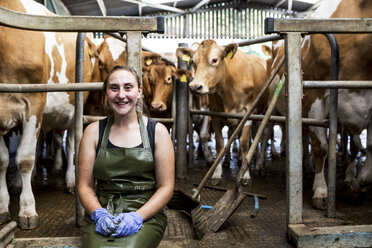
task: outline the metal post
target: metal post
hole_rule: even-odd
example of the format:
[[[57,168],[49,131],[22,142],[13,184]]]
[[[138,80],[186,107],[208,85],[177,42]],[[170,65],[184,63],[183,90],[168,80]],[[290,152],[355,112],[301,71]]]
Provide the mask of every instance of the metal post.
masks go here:
[[[188,98],[188,83],[184,83],[177,80],[177,103],[176,110],[177,108],[176,115],[177,122],[176,131],[177,144],[176,153],[176,178],[186,178],[187,170],[187,153],[186,146],[187,132],[188,102],[187,104]],[[181,59],[178,59],[178,68],[183,69],[187,69],[187,63]],[[179,47],[183,46],[187,46],[187,44],[179,43]]]
[[[134,68],[138,74],[139,77],[141,81],[141,86],[142,84],[142,54],[141,39],[142,33],[137,31],[126,32],[127,38],[126,48],[127,54],[127,65]],[[137,112],[142,113],[142,98],[140,98],[140,100],[137,105]]]
[[[188,152],[189,156],[189,163],[191,166],[194,162],[194,148],[193,131],[194,131],[193,127],[192,114],[190,110],[192,109],[193,105],[193,96],[194,95],[190,94],[190,90],[188,88],[188,102],[189,100],[188,109],[188,131],[187,131],[189,139],[189,148]],[[187,69],[191,71],[192,71],[192,63],[189,63]],[[200,145],[200,141],[201,141],[199,136],[199,147]]]
[[[188,94],[188,102],[189,100],[188,109],[188,129],[187,134],[188,132],[189,141],[188,160],[191,165],[194,163],[194,150],[193,129],[194,131],[193,126],[192,115],[190,111],[191,108],[192,110],[193,98],[192,94]],[[200,145],[200,136],[199,138],[199,147]]]
[[[75,140],[75,181],[76,201],[75,205],[76,209],[76,227],[83,227],[84,209],[80,202],[77,191],[78,177],[78,155],[80,143],[82,137],[83,129],[83,91],[75,91],[75,128],[74,132]],[[84,53],[85,33],[78,33],[76,44],[76,52],[75,79],[76,83],[84,81]]]
[[[173,77],[173,84],[172,101],[172,120],[173,118],[172,129],[171,138],[173,145],[175,145],[176,135],[176,101],[176,86],[177,82],[175,77]]]
[[[329,135],[328,168],[328,200],[327,211],[328,217],[336,217],[335,209],[336,193],[336,162],[337,164],[336,154],[337,125],[338,105],[338,89],[336,88],[334,89],[330,89],[329,124]],[[339,68],[339,54],[338,45],[334,35],[330,34],[325,34],[330,44],[331,48],[331,80],[338,80]]]
[[[287,33],[285,41],[286,74],[287,85],[286,90],[286,102],[287,106],[286,125],[286,146],[287,156],[286,160],[287,180],[286,186],[287,190],[287,228],[289,224],[297,224],[302,223],[302,207],[303,203],[302,190],[302,159],[303,155],[302,146],[302,125],[301,121],[302,113],[302,84],[301,61],[301,51],[300,49],[301,33]]]

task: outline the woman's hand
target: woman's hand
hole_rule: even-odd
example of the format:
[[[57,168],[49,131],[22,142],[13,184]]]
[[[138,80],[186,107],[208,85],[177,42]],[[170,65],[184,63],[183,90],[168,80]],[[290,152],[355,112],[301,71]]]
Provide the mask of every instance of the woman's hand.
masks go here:
[[[136,212],[131,212],[129,213],[121,213],[117,216],[116,216],[114,221],[119,224],[118,225],[116,231],[111,235],[114,237],[122,237],[131,235],[137,232],[141,229],[143,221],[143,218]]]
[[[95,231],[97,233],[107,237],[108,236],[109,236],[117,230],[117,222],[115,222],[115,217],[110,214],[106,209],[102,208],[96,208],[91,215],[91,219],[93,220],[96,225]]]

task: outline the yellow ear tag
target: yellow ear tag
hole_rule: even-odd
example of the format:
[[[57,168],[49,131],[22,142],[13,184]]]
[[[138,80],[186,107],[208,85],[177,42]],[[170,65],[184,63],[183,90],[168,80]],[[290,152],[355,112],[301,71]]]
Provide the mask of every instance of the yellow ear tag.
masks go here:
[[[186,61],[187,62],[191,61],[190,60],[190,56],[188,54],[184,54],[182,58],[182,60]]]
[[[268,51],[266,51],[265,54],[269,56],[270,56],[270,52]]]
[[[187,82],[187,78],[185,74],[183,74],[180,80],[182,82]]]
[[[153,60],[149,58],[145,60],[145,64],[148,66],[151,65],[152,61]]]
[[[232,50],[230,50],[227,55],[226,57],[230,59],[231,59],[233,54],[232,55]]]

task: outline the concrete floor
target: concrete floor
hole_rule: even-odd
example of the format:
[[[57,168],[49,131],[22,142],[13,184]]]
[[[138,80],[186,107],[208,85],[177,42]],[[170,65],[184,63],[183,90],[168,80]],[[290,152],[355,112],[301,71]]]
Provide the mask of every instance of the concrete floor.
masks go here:
[[[267,200],[259,199],[259,212],[255,218],[250,218],[254,205],[253,197],[247,197],[238,208],[222,226],[217,233],[210,232],[201,240],[197,240],[192,227],[191,218],[182,211],[167,209],[168,224],[164,238],[159,247],[163,248],[174,247],[204,247],[208,248],[229,247],[291,247],[286,238],[286,204],[285,157],[272,161],[268,159],[267,178],[253,178],[253,184],[243,190],[253,193],[266,195]],[[15,248],[26,247],[82,247],[81,230],[75,226],[75,195],[64,192],[63,187],[63,176],[47,175],[49,169],[40,169],[33,186],[40,222],[39,227],[33,230],[15,230],[15,238],[10,246]],[[303,220],[306,225],[313,227],[343,225],[372,224],[372,193],[365,194],[363,199],[352,199],[351,203],[343,194],[342,185],[337,187],[337,193],[336,218],[326,218],[326,210],[322,211],[312,209],[310,205],[312,194],[311,195],[312,180],[304,180]],[[194,165],[188,167],[188,174],[187,179],[177,180],[176,187],[191,195],[192,189],[195,185],[199,184],[208,169],[204,160],[195,157]],[[206,188],[202,190],[200,204],[212,206],[224,195],[224,191]],[[230,188],[233,184],[237,170],[235,157],[229,168],[224,168],[221,187]],[[17,220],[19,194],[13,194],[11,198],[11,220]],[[206,215],[209,210],[204,210]]]

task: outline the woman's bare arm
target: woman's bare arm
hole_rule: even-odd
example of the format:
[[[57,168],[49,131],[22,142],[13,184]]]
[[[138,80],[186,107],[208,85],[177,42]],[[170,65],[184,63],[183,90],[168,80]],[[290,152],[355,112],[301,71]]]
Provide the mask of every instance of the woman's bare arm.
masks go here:
[[[85,130],[81,140],[79,151],[78,164],[78,194],[82,205],[89,215],[96,209],[101,207],[97,197],[94,190],[94,185],[93,168],[95,160],[96,152],[96,148],[98,141],[98,137],[99,127],[98,122],[94,122],[88,126]]]

